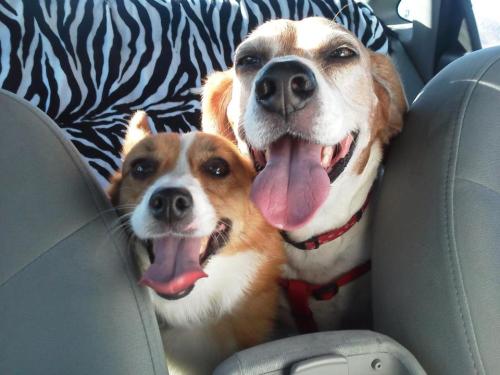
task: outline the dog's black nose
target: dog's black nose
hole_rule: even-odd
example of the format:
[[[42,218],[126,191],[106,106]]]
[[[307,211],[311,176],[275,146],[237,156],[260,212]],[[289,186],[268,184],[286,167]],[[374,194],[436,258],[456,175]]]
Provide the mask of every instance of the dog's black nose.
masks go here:
[[[192,215],[193,200],[189,190],[182,188],[164,188],[153,193],[149,201],[149,209],[154,218],[155,218],[166,223],[173,223]]]
[[[287,115],[304,108],[315,92],[317,87],[316,79],[312,70],[300,61],[293,59],[274,62],[268,65],[259,75],[255,84],[255,93],[257,102],[266,109],[271,112],[278,113],[285,117]]]

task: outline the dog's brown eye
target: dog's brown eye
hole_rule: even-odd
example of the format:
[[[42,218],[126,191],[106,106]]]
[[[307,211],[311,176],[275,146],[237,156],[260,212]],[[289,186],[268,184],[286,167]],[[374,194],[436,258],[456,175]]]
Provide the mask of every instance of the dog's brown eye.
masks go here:
[[[227,161],[219,157],[215,157],[206,161],[202,166],[203,171],[210,175],[214,177],[221,178],[227,176],[230,172],[229,165]]]
[[[138,159],[133,162],[131,166],[131,174],[133,178],[141,180],[141,179],[145,179],[149,177],[155,173],[158,166],[157,160],[149,159]]]
[[[341,47],[336,49],[328,55],[332,59],[339,59],[352,57],[356,56],[356,54],[352,49],[345,47]]]
[[[255,56],[248,55],[242,57],[237,60],[236,65],[237,68],[256,66],[260,64],[261,60],[260,58]]]

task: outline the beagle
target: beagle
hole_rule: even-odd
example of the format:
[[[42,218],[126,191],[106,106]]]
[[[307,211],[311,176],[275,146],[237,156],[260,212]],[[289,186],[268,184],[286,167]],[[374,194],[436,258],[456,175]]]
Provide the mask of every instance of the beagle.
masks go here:
[[[209,76],[204,87],[202,106],[204,131],[223,135],[235,143],[243,153],[251,156],[258,174],[252,186],[251,197],[268,222],[280,230],[286,241],[287,263],[283,271],[283,320],[285,327],[303,332],[355,327],[370,327],[370,302],[369,271],[370,247],[368,235],[369,197],[381,163],[384,145],[401,130],[407,105],[400,79],[389,57],[369,51],[350,31],[330,20],[314,17],[298,21],[276,20],[265,23],[248,36],[236,49],[233,69]]]
[[[222,137],[196,132],[185,134],[149,134],[147,115],[138,111],[131,120],[123,147],[124,159],[122,170],[114,177],[109,192],[112,202],[125,220],[131,235],[149,246],[149,253],[137,245],[134,250],[141,274],[140,283],[147,286],[159,320],[168,365],[170,373],[193,374],[208,374],[224,359],[236,351],[260,343],[270,335],[278,306],[278,280],[281,265],[284,261],[283,243],[278,231],[268,224],[250,200],[251,183],[255,175],[251,161],[243,157],[234,145]]]

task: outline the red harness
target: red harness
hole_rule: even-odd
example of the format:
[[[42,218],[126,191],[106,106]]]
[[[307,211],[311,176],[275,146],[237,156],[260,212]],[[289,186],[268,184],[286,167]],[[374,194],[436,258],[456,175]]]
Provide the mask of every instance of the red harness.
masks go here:
[[[312,284],[302,280],[292,279],[281,279],[280,284],[286,291],[287,298],[297,327],[301,333],[310,333],[318,330],[313,314],[309,306],[309,298],[312,297],[319,301],[324,301],[333,298],[337,293],[340,287],[345,285],[355,280],[371,270],[371,262],[367,261],[344,274],[335,280],[322,285]]]
[[[355,280],[370,271],[372,262],[368,261],[360,265],[343,274],[339,277],[325,284],[319,285],[296,279],[281,279],[280,284],[285,290],[290,308],[297,327],[301,333],[310,333],[318,330],[313,314],[309,306],[309,298],[312,297],[319,301],[324,301],[333,298],[338,292],[339,288]],[[282,234],[283,238],[295,247],[304,250],[311,250],[319,248],[323,244],[332,241],[344,234],[358,222],[361,220],[362,216],[368,205],[370,194],[368,194],[367,198],[363,205],[350,219],[346,224],[333,230],[317,236],[303,242],[295,242],[288,237],[283,231]]]
[[[291,239],[285,232],[280,232],[285,241],[297,248],[304,250],[313,250],[319,248],[323,244],[330,242],[343,235],[357,223],[361,220],[363,214],[369,203],[369,199],[372,193],[369,193],[364,203],[360,209],[351,217],[347,223],[340,227],[316,236],[314,236],[307,240],[302,242],[296,242]]]

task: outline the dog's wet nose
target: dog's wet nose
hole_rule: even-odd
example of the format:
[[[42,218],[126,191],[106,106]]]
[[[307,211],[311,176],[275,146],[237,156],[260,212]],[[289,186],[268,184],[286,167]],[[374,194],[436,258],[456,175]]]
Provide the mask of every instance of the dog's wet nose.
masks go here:
[[[317,87],[316,79],[313,72],[308,66],[297,60],[283,60],[269,64],[260,74],[255,83],[255,93],[257,102],[262,106],[269,111],[281,114],[282,117],[304,108],[315,92]]]
[[[193,201],[192,196],[188,190],[183,188],[164,188],[153,193],[149,201],[149,208],[151,213],[155,219],[168,223],[173,223],[186,218],[192,214]]]

